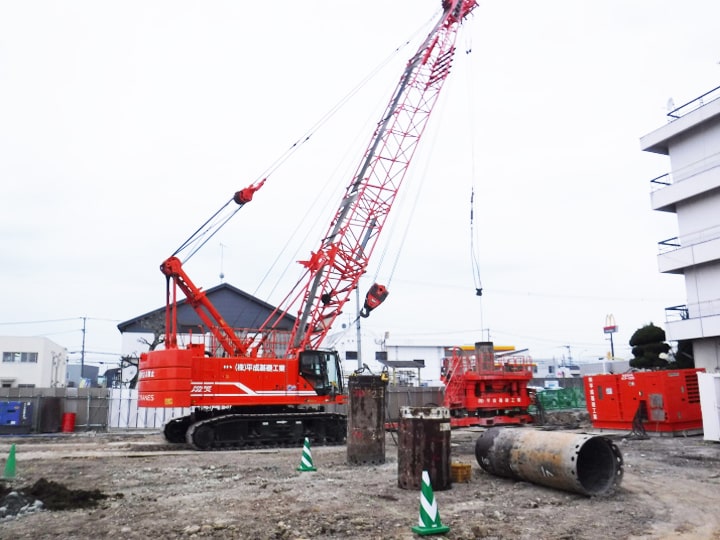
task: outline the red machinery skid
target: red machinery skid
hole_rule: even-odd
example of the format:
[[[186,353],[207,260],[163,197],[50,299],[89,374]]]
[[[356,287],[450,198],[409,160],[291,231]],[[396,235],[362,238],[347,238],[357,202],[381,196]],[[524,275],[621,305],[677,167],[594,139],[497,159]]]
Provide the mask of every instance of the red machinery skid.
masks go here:
[[[475,345],[474,351],[453,348],[451,357],[445,359],[444,366],[446,384],[444,406],[450,409],[452,427],[507,425],[531,423],[533,419],[527,410],[532,402],[527,387],[533,375],[531,362],[527,358],[495,359],[492,343],[480,342]]]
[[[697,373],[705,369],[691,369],[595,375],[585,377],[584,382],[587,408],[594,428],[618,430],[633,430],[639,427],[648,432],[667,433],[702,430],[702,421]]]

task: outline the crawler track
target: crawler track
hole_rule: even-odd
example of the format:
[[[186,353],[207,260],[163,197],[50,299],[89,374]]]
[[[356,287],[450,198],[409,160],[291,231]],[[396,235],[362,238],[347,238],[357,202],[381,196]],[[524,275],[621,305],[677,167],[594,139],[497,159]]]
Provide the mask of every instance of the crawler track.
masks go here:
[[[302,446],[304,439],[308,438],[313,445],[340,445],[346,443],[346,416],[341,414],[314,411],[308,412],[252,413],[230,412],[226,414],[219,414],[204,418],[198,418],[192,415],[172,420],[166,424],[164,431],[165,437],[170,443],[186,443],[198,450],[240,449]]]

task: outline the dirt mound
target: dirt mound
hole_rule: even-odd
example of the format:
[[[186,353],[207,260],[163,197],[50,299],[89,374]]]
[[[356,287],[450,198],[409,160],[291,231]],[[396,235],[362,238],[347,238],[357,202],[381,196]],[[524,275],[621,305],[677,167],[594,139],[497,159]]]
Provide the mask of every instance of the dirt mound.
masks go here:
[[[25,513],[30,513],[42,509],[57,511],[96,507],[101,500],[109,497],[97,489],[93,490],[70,489],[59,483],[41,478],[31,486],[15,489],[0,481],[0,519]]]

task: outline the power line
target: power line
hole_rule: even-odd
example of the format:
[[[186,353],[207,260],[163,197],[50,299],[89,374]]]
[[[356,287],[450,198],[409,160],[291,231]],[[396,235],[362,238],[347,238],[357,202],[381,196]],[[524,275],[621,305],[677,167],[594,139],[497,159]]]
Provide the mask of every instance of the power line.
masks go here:
[[[16,325],[39,324],[49,323],[64,322],[75,321],[84,319],[96,321],[101,321],[117,323],[121,322],[120,320],[103,318],[87,317],[70,317],[72,318],[54,319],[45,320],[27,321],[5,322],[0,322],[0,325],[9,326]]]
[[[34,324],[38,324],[60,322],[65,322],[78,320],[83,317],[74,317],[72,318],[56,319],[46,320],[30,321],[8,322],[0,322],[0,325],[17,325]]]

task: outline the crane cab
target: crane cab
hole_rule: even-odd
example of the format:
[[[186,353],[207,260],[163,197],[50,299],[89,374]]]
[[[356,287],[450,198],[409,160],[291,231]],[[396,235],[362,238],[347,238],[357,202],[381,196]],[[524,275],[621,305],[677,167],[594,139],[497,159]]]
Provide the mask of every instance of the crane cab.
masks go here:
[[[299,353],[299,367],[300,375],[311,384],[313,388],[318,395],[329,395],[342,394],[344,391],[342,373],[339,356],[336,351],[322,350],[306,350]]]

